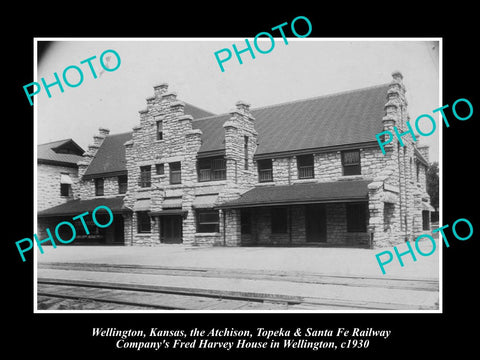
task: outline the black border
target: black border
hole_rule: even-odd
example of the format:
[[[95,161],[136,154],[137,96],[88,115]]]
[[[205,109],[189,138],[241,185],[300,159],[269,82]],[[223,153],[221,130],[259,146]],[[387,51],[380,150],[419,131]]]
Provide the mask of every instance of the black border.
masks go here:
[[[4,326],[7,334],[5,345],[15,351],[31,350],[35,356],[46,355],[51,357],[93,355],[153,355],[147,352],[133,353],[114,349],[113,340],[91,337],[91,327],[141,328],[158,327],[174,329],[239,327],[253,329],[257,327],[293,329],[300,327],[334,328],[339,327],[372,327],[392,330],[393,334],[387,341],[374,341],[368,349],[353,354],[376,353],[388,356],[427,354],[431,357],[453,349],[465,353],[474,348],[475,323],[471,324],[475,312],[475,279],[478,249],[478,216],[473,207],[476,203],[476,138],[478,96],[475,71],[476,53],[474,9],[464,5],[453,5],[446,11],[442,4],[438,9],[427,8],[422,14],[417,7],[403,2],[395,4],[379,3],[374,9],[363,6],[353,7],[344,3],[338,10],[320,5],[295,9],[289,4],[266,6],[267,11],[262,13],[257,6],[250,6],[245,3],[224,3],[218,6],[203,4],[196,10],[189,4],[173,4],[169,10],[165,4],[141,5],[136,9],[124,9],[125,4],[104,4],[105,9],[89,5],[66,12],[45,8],[19,12],[12,28],[4,28],[7,53],[2,59],[7,62],[7,85],[4,93],[7,115],[4,119],[4,192],[8,195],[3,205],[7,215],[3,245],[5,263],[4,274],[7,284],[4,294],[4,310],[8,317]],[[452,120],[450,128],[443,128],[443,223],[452,224],[457,218],[468,218],[475,228],[473,237],[467,241],[450,241],[450,248],[443,248],[443,294],[444,314],[33,314],[33,273],[32,256],[22,263],[13,242],[33,234],[32,180],[33,176],[33,112],[25,98],[22,86],[33,80],[33,37],[182,37],[253,37],[259,32],[300,15],[308,17],[313,25],[312,37],[443,37],[443,104],[452,104],[457,98],[468,98],[473,105],[475,113],[470,120],[463,122]],[[310,352],[315,358],[327,352]],[[298,352],[284,351],[291,355]],[[253,350],[243,354],[253,354]]]

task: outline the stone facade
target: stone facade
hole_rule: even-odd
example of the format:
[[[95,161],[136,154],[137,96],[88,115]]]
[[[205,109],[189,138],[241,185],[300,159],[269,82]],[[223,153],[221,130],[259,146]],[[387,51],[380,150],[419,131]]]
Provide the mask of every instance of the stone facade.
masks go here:
[[[61,175],[68,175],[71,180],[75,183],[78,182],[78,169],[75,167],[50,164],[38,164],[37,169],[37,210],[39,211],[58,205],[65,203],[68,201],[73,199],[75,192],[73,191],[68,195],[62,195],[60,190],[61,182]]]
[[[134,211],[132,222],[126,225],[125,232],[133,234],[131,244],[136,245],[153,245],[161,243],[162,226],[163,218],[171,216],[182,216],[181,242],[190,245],[209,245],[232,244],[224,242],[223,222],[219,221],[218,228],[211,232],[196,232],[197,210],[194,206],[195,199],[204,196],[216,197],[218,202],[237,196],[251,184],[254,175],[253,166],[253,155],[256,143],[256,133],[254,129],[254,120],[249,114],[249,104],[238,102],[235,109],[231,111],[231,119],[224,124],[225,140],[225,180],[200,182],[197,178],[197,154],[201,144],[202,131],[192,127],[193,116],[184,114],[184,103],[177,100],[175,92],[169,92],[167,84],[162,84],[154,87],[154,96],[147,98],[147,108],[140,111],[140,124],[134,127],[132,140],[126,143],[126,159],[129,178],[127,195],[125,199],[126,206],[135,210],[138,202],[148,200],[151,205],[148,209],[152,226],[149,233],[139,233],[138,228],[138,210]],[[245,166],[243,157],[245,136],[249,139],[251,152],[249,170]],[[141,184],[141,167],[149,167],[151,182],[147,184]],[[180,163],[180,180],[172,183],[173,172],[171,168],[174,163]],[[163,174],[155,174],[156,164],[163,164]],[[161,122],[162,136],[158,135],[158,122]],[[172,208],[171,202],[175,203],[176,198],[179,205]],[[172,210],[178,211],[178,215],[172,214]]]
[[[126,170],[128,181],[123,204],[132,212],[123,215],[125,245],[157,246],[163,243],[177,242],[192,246],[293,245],[355,246],[380,248],[411,240],[426,230],[422,220],[422,212],[430,201],[426,191],[426,171],[428,164],[428,147],[418,147],[408,135],[403,137],[404,147],[393,141],[387,145],[385,156],[376,144],[354,144],[338,149],[322,148],[270,157],[255,157],[259,138],[249,104],[239,101],[223,123],[224,151],[213,154],[200,153],[204,136],[201,129],[193,127],[194,118],[184,112],[185,104],[163,83],[154,87],[153,96],[146,98],[146,108],[139,111],[139,123],[134,127],[131,140],[124,143]],[[311,238],[307,230],[309,214],[313,209],[304,204],[283,204],[287,215],[282,231],[273,231],[272,204],[262,204],[248,209],[224,208],[220,205],[236,199],[249,190],[259,187],[316,183],[355,181],[368,180],[368,198],[357,204],[366,210],[359,227],[351,226],[348,211],[353,201],[328,202],[322,205],[322,226],[325,236],[320,240]],[[385,130],[393,131],[395,125],[401,133],[407,131],[406,122],[409,118],[402,74],[393,73],[385,101],[385,117],[378,120]],[[78,165],[79,172],[74,184],[74,198],[85,200],[99,197],[95,194],[95,178],[82,178],[110,131],[101,128]],[[342,161],[343,151],[358,151],[359,166],[354,175],[348,175]],[[107,175],[103,179],[103,197],[119,196],[118,175]],[[258,162],[264,159],[271,160],[271,181],[260,182]],[[306,154],[313,165],[300,168],[300,160]],[[247,209],[249,220],[247,227],[243,217]],[[299,176],[307,169],[314,176]],[[207,166],[200,169],[200,162]]]

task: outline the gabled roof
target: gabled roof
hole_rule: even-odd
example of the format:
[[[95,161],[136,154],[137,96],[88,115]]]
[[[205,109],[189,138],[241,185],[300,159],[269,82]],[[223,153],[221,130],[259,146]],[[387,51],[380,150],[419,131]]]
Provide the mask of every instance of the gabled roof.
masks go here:
[[[82,159],[82,155],[85,151],[76,143],[71,139],[65,139],[37,145],[37,161],[40,163],[46,163],[67,166],[76,166],[77,162]],[[70,153],[61,153],[67,151]]]
[[[208,111],[188,103],[185,103],[184,112],[185,114],[190,115],[195,119],[197,119],[215,115],[214,113]]]
[[[126,172],[126,153],[124,143],[132,139],[132,132],[116,134],[106,136],[96,155],[92,160],[85,173],[84,178],[88,179],[89,177],[102,175],[105,174],[109,174],[112,176],[118,175]]]
[[[258,147],[256,151],[256,157],[265,156],[308,149],[317,149],[345,145],[375,142],[375,135],[383,130],[382,118],[385,114],[384,108],[388,89],[388,84],[381,85],[312,98],[252,109],[251,113],[255,120],[255,127],[258,133]],[[223,114],[194,121],[193,127],[202,130],[203,134],[200,152],[210,152],[224,149],[224,131],[222,124],[230,118],[230,114]]]
[[[126,173],[126,161],[125,148],[124,143],[132,139],[132,132],[116,134],[106,136],[96,155],[85,172],[84,177],[86,179],[105,175],[114,176]],[[184,113],[193,117],[194,119],[200,117],[211,116],[215,114],[185,102]]]
[[[384,108],[387,98],[388,83],[376,86],[279,104],[251,109],[252,115],[255,119],[255,127],[258,133],[258,146],[255,154],[256,158],[269,157],[310,150],[328,149],[334,147],[355,146],[359,144],[376,144],[375,135],[383,130],[382,118],[385,114]],[[213,115],[206,111],[189,104],[185,104],[185,113],[194,116],[193,128],[202,130],[202,144],[199,151],[199,156],[224,151],[224,129],[222,125],[230,118],[230,114]],[[87,176],[98,176],[110,173],[114,175],[126,171],[124,142],[131,139],[131,133],[127,133],[107,136],[85,174]]]
[[[316,149],[342,145],[356,144],[368,142],[376,142],[375,135],[383,130],[382,118],[385,114],[384,108],[387,96],[388,84],[371,87],[277,105],[254,109],[251,114],[257,119],[255,126],[259,136],[257,155],[285,152],[306,149]]]
[[[305,183],[290,185],[257,186],[241,195],[240,198],[227,202],[218,206],[220,208],[236,208],[266,206],[282,205],[320,203],[331,202],[364,201],[368,199],[368,185],[372,180],[351,180],[349,181],[343,181],[312,183]]]

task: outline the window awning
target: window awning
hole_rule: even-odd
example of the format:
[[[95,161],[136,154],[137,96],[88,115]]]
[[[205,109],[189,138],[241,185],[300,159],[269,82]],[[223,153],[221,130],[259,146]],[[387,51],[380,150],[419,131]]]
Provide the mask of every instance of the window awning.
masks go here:
[[[178,209],[167,209],[169,210],[153,211],[151,212],[151,216],[169,216],[176,215],[183,216],[187,214],[187,212],[186,210]]]
[[[60,183],[63,184],[71,184],[69,185],[73,184],[73,182],[69,175],[67,174],[61,174]]]
[[[151,208],[151,199],[138,199],[135,203],[133,209],[135,211],[149,211]]]
[[[165,198],[162,204],[163,209],[177,209],[177,208],[181,209],[182,207],[182,198],[180,197],[177,197],[173,198]]]
[[[244,193],[238,199],[226,202],[217,206],[217,208],[240,208],[265,206],[288,205],[337,202],[345,202],[368,201],[368,185],[372,180],[351,180],[345,181],[308,183],[289,185],[265,186],[258,186]]]
[[[218,194],[211,194],[209,195],[202,195],[196,196],[193,203],[193,207],[198,209],[205,208],[212,208],[215,206],[218,196]]]
[[[422,201],[421,207],[422,205],[422,210],[426,211],[435,212],[435,208],[429,204],[430,203],[424,202]]]

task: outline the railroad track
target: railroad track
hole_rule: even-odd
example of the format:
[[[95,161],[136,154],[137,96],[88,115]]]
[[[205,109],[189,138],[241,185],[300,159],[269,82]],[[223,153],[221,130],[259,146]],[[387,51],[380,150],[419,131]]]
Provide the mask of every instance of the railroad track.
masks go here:
[[[234,286],[222,289],[195,287],[183,287],[175,279],[183,280],[186,276],[194,281],[196,277],[229,280],[255,280],[273,282],[280,285],[282,282],[297,283],[302,286],[308,285],[346,288],[374,288],[391,289],[388,291],[438,292],[438,282],[429,280],[368,278],[352,276],[335,276],[306,273],[298,273],[271,271],[229,270],[190,268],[175,268],[155,266],[69,263],[43,263],[38,265],[39,275],[37,282],[37,305],[39,310],[47,309],[84,310],[90,309],[103,310],[280,310],[340,310],[399,309],[399,304],[386,301],[369,300],[369,301],[322,297],[295,296],[284,294],[273,294],[260,291],[250,292],[244,290],[235,290]],[[148,276],[166,277],[175,281],[170,286],[127,282],[128,275],[142,279],[141,274]],[[436,304],[419,305],[403,305],[401,309],[436,309]],[[115,276],[115,281],[109,279],[110,274]],[[99,276],[103,273],[108,273],[106,277]]]
[[[170,267],[147,265],[103,264],[79,263],[40,263],[37,268],[42,269],[75,270],[100,272],[141,274],[179,276],[200,277],[212,277],[217,278],[221,277],[235,279],[265,279],[279,281],[298,282],[312,284],[325,284],[362,287],[375,287],[393,289],[439,291],[439,282],[431,279],[411,279],[380,277],[372,277],[316,274],[314,273],[296,272],[268,271],[264,270],[230,269],[197,268],[189,267]]]
[[[45,303],[47,299],[61,299],[76,300],[79,304],[86,303],[99,303],[101,308],[117,309],[119,304],[123,308],[140,310],[147,309],[180,310],[212,310],[232,309],[245,310],[253,309],[268,310],[288,307],[301,304],[300,298],[267,296],[256,294],[247,294],[239,292],[211,291],[187,288],[167,288],[169,287],[125,284],[116,284],[87,281],[69,281],[53,279],[39,279],[37,283],[37,295],[40,299],[39,303]]]

